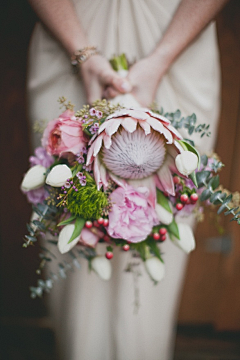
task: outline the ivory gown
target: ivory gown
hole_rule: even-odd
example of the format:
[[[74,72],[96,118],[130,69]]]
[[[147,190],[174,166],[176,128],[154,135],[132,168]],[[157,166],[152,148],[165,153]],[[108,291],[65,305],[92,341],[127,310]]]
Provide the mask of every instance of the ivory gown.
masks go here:
[[[56,337],[59,351],[57,360],[168,360],[172,358],[174,343],[174,326],[187,256],[169,241],[161,246],[166,266],[166,277],[160,284],[154,286],[143,269],[139,279],[140,299],[141,306],[136,316],[133,312],[133,274],[123,272],[131,254],[123,254],[114,250],[113,273],[110,282],[101,281],[94,273],[88,274],[87,261],[81,260],[81,269],[69,274],[67,280],[62,280],[55,286],[50,299],[50,311],[56,331]],[[75,0],[75,6],[81,22],[88,36],[90,45],[96,45],[108,59],[117,54],[126,53],[130,61],[144,57],[151,52],[167,27],[180,0]],[[179,108],[186,115],[195,112],[200,123],[211,123],[212,134],[211,138],[196,137],[198,145],[204,146],[204,151],[212,148],[215,140],[219,103],[219,63],[215,27],[213,22],[178,59],[161,81],[157,95],[157,103],[168,111],[174,111]],[[48,33],[40,23],[35,28],[30,47],[28,89],[30,118],[32,122],[41,119],[50,120],[60,114],[57,98],[64,96],[75,104],[77,110],[86,102],[84,90],[80,78],[71,73],[69,57],[61,47]],[[39,139],[34,135],[33,145],[39,144]],[[105,247],[100,246],[100,251],[104,253]]]

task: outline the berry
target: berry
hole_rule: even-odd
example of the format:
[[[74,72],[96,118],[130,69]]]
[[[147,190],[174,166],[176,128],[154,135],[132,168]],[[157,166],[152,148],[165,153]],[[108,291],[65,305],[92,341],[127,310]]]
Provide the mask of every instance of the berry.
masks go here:
[[[130,248],[129,244],[124,244],[122,247],[122,248],[124,251],[128,251]]]
[[[184,204],[186,204],[189,198],[187,194],[185,193],[180,196],[180,201]]]
[[[166,235],[162,235],[160,239],[160,241],[165,241],[166,239]]]
[[[194,194],[191,194],[190,199],[191,203],[194,204],[196,203],[198,199],[198,195],[196,193],[192,193]]]
[[[183,209],[184,205],[181,203],[177,203],[176,205],[176,209],[179,211]]]
[[[103,219],[103,225],[104,227],[108,226],[109,222],[109,220],[107,219]]]
[[[102,217],[97,220],[98,224],[102,225],[104,221],[104,219]]]
[[[160,238],[160,234],[155,232],[154,234],[153,232],[153,239],[155,240],[159,240]]]
[[[179,184],[180,182],[180,178],[178,176],[174,176],[173,178],[174,184]]]
[[[105,242],[109,242],[110,241],[110,237],[108,235],[104,235],[103,238],[103,239]]]
[[[113,253],[109,251],[107,251],[105,255],[106,258],[110,260],[111,258],[112,260],[113,254]]]
[[[166,235],[167,231],[167,229],[163,227],[161,229],[160,227],[159,234],[162,235]]]
[[[90,227],[91,229],[93,225],[91,221],[86,221],[85,224],[86,228],[90,229]]]

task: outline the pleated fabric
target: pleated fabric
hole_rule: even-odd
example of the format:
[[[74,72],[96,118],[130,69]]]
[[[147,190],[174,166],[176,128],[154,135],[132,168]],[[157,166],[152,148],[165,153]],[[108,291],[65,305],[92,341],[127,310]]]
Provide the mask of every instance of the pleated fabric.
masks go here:
[[[132,273],[123,272],[131,258],[131,253],[123,253],[118,249],[114,251],[112,279],[108,282],[101,281],[95,273],[89,273],[86,260],[81,259],[81,270],[70,273],[67,279],[57,283],[48,299],[50,313],[56,333],[59,360],[171,360],[174,348],[174,328],[187,258],[188,257],[169,241],[160,246],[166,266],[166,278],[155,287],[143,268],[143,264],[139,265],[140,275],[137,286]],[[81,23],[87,34],[91,45],[96,45],[107,58],[124,52],[130,61],[138,60],[149,54],[154,48],[166,29],[180,0],[75,0],[74,4]],[[207,123],[211,125],[212,137],[201,139],[198,134],[194,139],[197,145],[205,151],[210,150],[214,146],[219,107],[219,63],[215,25],[211,23],[208,27],[177,60],[162,80],[158,90],[156,102],[167,111],[181,110],[185,116],[195,112],[200,123]],[[68,55],[41,24],[37,24],[33,34],[29,52],[28,92],[29,104],[29,115],[32,123],[38,120],[51,120],[61,113],[57,100],[60,96],[64,96],[79,108],[87,101],[81,79],[71,72],[71,67]],[[137,314],[134,313],[134,298],[139,292],[140,306]],[[33,145],[39,145],[39,137],[33,133]],[[106,246],[98,245],[98,252],[104,254]]]

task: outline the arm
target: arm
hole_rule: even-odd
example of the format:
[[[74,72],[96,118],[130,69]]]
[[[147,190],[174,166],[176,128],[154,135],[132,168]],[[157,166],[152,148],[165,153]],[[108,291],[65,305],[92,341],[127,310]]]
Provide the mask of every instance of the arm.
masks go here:
[[[95,44],[90,44],[86,35],[77,17],[74,6],[71,0],[29,0],[29,2],[40,19],[57,40],[69,54],[70,57],[76,50],[81,49],[89,45],[97,45]],[[89,103],[101,98],[105,87],[109,86],[117,92],[124,93],[131,90],[131,87],[127,80],[119,77],[112,69],[108,61],[102,56],[98,55],[94,55],[81,65],[81,72],[87,95],[87,99]]]
[[[222,8],[228,0],[182,0],[173,17],[166,31],[153,52],[147,57],[138,62],[130,69],[128,77],[133,87],[132,93],[142,105],[147,106],[154,101],[157,89],[162,77],[168,70],[177,58],[192,42],[210,22]]]

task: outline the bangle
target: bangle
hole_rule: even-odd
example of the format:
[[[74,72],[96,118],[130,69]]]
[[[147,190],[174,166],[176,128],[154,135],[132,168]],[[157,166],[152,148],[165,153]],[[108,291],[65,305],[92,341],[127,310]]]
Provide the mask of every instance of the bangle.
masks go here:
[[[92,56],[100,53],[95,46],[87,46],[82,49],[75,51],[73,55],[71,57],[71,63],[73,67],[74,73],[77,73],[79,70],[79,66],[84,62],[90,58]]]

